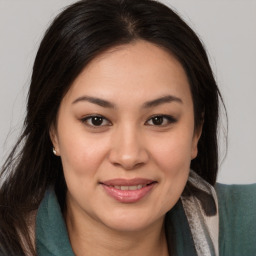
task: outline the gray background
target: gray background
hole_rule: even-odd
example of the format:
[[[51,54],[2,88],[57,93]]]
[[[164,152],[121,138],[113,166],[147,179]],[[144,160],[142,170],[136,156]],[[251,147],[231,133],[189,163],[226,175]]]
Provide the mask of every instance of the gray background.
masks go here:
[[[192,27],[199,35],[206,46],[213,69],[227,108],[229,120],[228,153],[225,160],[221,162],[218,181],[224,183],[256,183],[256,170],[254,162],[256,158],[256,67],[256,0],[213,0],[167,0],[162,2],[172,6]],[[75,2],[71,0],[0,0],[0,121],[0,166],[4,160],[20,132],[25,112],[25,100],[33,62],[37,48],[45,30],[55,15],[66,5]],[[222,136],[220,136],[220,147],[221,159],[223,159],[225,149]],[[225,123],[223,120],[220,127],[220,134],[225,133]]]

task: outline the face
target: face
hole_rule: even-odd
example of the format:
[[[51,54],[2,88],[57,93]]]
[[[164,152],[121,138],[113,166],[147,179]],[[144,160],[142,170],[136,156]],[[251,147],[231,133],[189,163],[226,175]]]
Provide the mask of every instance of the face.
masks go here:
[[[194,119],[192,98],[187,77],[181,65],[173,56],[162,49],[150,43],[143,41],[138,41],[134,43],[117,47],[102,54],[90,62],[74,82],[62,101],[58,113],[56,126],[51,129],[50,133],[54,147],[61,159],[68,190],[67,195],[67,204],[69,211],[75,216],[79,216],[89,223],[95,223],[114,230],[125,231],[140,230],[163,220],[165,213],[175,205],[181,194],[188,178],[191,160],[197,156],[197,144],[200,132],[194,130]]]

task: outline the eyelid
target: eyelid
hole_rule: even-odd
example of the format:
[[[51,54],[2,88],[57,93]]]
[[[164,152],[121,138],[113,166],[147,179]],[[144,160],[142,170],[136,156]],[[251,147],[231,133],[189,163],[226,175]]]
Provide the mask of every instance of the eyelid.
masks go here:
[[[89,114],[80,119],[82,123],[90,128],[97,129],[112,125],[111,121],[105,117],[99,114]],[[152,116],[145,122],[145,125],[160,127],[164,127],[172,124],[177,122],[177,119],[174,117],[170,115],[160,114],[156,114]],[[90,125],[87,121],[93,118],[94,117],[99,117],[103,119],[103,123],[107,121],[107,124],[94,125],[91,123]],[[166,120],[167,120],[167,123],[158,125],[154,124],[149,124],[149,120],[150,121],[155,117],[160,117]]]
[[[88,115],[87,115],[80,119],[82,123],[91,128],[97,129],[98,128],[106,127],[107,126],[111,126],[112,124],[107,118],[99,114],[90,114]],[[99,117],[103,119],[103,120],[108,122],[109,123],[104,125],[100,125],[96,126],[98,125],[88,124],[90,123],[86,122],[92,118],[94,117]]]
[[[167,125],[173,124],[177,122],[177,119],[174,117],[170,115],[160,114],[156,114],[152,116],[145,122],[146,125],[160,127],[169,126]],[[160,117],[166,119],[167,119],[168,123],[169,124],[159,125],[151,124],[147,124],[148,122],[154,118],[155,117]]]

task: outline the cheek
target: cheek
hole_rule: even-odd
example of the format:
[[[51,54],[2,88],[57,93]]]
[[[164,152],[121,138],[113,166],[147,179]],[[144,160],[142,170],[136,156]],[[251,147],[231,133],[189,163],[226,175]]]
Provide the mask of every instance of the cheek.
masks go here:
[[[63,168],[64,175],[69,192],[76,198],[80,198],[81,202],[83,201],[86,196],[88,201],[91,196],[91,191],[93,191],[97,185],[100,167],[104,158],[105,152],[105,147],[104,143],[93,143],[94,141],[89,138],[85,138],[77,140],[73,135],[72,139],[66,140],[60,143],[61,153],[61,157]]]
[[[89,135],[82,131],[77,130],[76,132],[71,135],[67,131],[63,131],[61,135],[61,140],[59,141],[60,153],[64,171],[64,173],[71,173],[75,176],[87,176],[94,175],[101,164],[105,156],[107,149],[107,145],[108,143],[105,139],[101,140],[94,135]]]
[[[183,191],[187,181],[190,169],[191,156],[192,140],[192,136],[191,132],[189,133],[176,133],[169,136],[168,139],[164,139],[162,140],[158,138],[158,143],[155,143],[154,151],[151,151],[152,157],[157,166],[160,171],[162,185],[161,188],[161,201],[159,205],[159,209],[161,209],[161,213],[164,213],[173,207],[180,197]]]
[[[190,148],[191,144],[180,140],[176,139],[178,140],[173,140],[164,146],[155,148],[155,152],[159,154],[157,160],[158,167],[161,171],[161,180],[162,184],[161,189],[161,196],[159,196],[159,206],[160,214],[164,214],[172,208],[176,204],[180,197],[183,191],[189,176],[190,168],[190,157],[191,153]]]
[[[190,134],[182,133],[176,133],[171,135],[166,139],[158,140],[158,143],[153,143],[156,145],[152,149],[152,155],[157,163],[166,174],[174,175],[181,172],[189,170],[191,159],[192,140]]]

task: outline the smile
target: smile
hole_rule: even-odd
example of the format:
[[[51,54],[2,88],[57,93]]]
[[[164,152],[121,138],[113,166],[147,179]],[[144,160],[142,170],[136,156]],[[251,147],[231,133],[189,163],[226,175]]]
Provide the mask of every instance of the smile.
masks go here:
[[[104,189],[107,195],[119,202],[124,203],[133,203],[137,202],[141,200],[151,192],[151,191],[157,183],[156,181],[137,178],[135,179],[130,180],[120,179],[116,179],[107,181],[100,183]]]
[[[148,185],[143,184],[143,186],[141,183],[140,185],[130,186],[111,186],[113,187],[120,190],[127,190],[131,191],[138,190]]]

